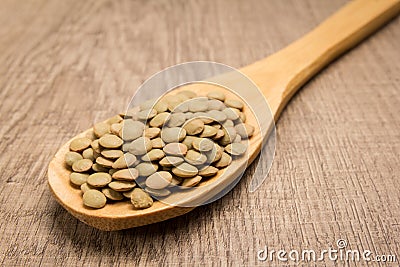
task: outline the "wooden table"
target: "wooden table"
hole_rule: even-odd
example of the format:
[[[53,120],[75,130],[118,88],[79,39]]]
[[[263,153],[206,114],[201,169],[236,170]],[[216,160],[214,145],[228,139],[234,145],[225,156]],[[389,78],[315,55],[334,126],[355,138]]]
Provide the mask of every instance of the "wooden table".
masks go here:
[[[239,67],[271,54],[303,35],[347,1],[292,0],[278,1],[102,1],[39,1],[5,0],[0,2],[0,152],[0,237],[0,266],[36,266],[155,265],[262,265],[283,264],[277,260],[263,262],[257,261],[257,252],[265,246],[274,250],[309,249],[319,250],[335,248],[337,239],[347,240],[347,249],[370,250],[374,253],[393,254],[400,260],[400,58],[400,18],[396,19],[372,37],[323,71],[297,94],[283,113],[277,125],[277,151],[270,175],[258,191],[249,194],[248,187],[254,166],[250,167],[242,181],[224,198],[181,217],[153,225],[117,232],[101,232],[78,221],[57,204],[48,189],[46,171],[49,162],[61,144],[79,132],[125,108],[136,88],[152,74],[174,64],[196,60],[211,60]],[[321,265],[333,265],[333,261],[325,260]],[[364,266],[365,261],[348,265]]]

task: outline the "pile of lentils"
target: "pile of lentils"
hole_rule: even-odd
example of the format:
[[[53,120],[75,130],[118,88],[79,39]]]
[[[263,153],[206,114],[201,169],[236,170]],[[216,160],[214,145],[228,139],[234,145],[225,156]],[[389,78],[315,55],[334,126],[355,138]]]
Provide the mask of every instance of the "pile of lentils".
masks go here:
[[[105,121],[95,124],[85,137],[73,139],[65,156],[65,162],[71,169],[70,180],[71,186],[80,187],[83,194],[83,203],[86,207],[95,208],[102,208],[109,202],[130,200],[134,209],[143,209],[152,207],[154,200],[170,195],[174,187],[182,190],[196,186],[202,181],[216,175],[222,169],[227,167],[235,158],[245,155],[247,148],[246,140],[254,134],[254,127],[246,123],[246,116],[242,111],[244,107],[243,102],[226,98],[225,94],[220,91],[209,92],[206,97],[200,97],[191,91],[182,91],[174,95],[169,94],[158,100],[148,100],[140,105]]]

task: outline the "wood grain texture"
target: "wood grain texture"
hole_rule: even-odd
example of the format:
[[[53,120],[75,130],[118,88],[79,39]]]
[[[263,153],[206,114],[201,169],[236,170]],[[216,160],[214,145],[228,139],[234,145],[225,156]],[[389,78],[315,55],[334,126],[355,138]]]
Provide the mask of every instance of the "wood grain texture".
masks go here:
[[[142,81],[157,71],[177,63],[194,60],[211,60],[239,67],[271,54],[303,35],[340,7],[345,1],[290,0],[280,1],[37,1],[0,1],[0,153],[0,266],[42,266],[179,265],[273,265],[257,262],[256,252],[265,245],[277,249],[327,249],[340,238],[347,240],[351,249],[369,249],[377,253],[396,254],[400,259],[400,187],[398,182],[400,170],[400,87],[399,18],[326,69],[299,92],[284,111],[277,125],[277,148],[275,160],[268,179],[254,194],[247,191],[254,165],[235,189],[222,199],[177,218],[161,223],[118,232],[102,232],[86,226],[70,215],[52,198],[46,183],[46,171],[48,163],[60,145],[95,122],[107,118],[125,108],[135,90]],[[365,262],[347,265],[365,266]],[[333,266],[330,261],[320,265]],[[387,265],[375,263],[369,266]]]

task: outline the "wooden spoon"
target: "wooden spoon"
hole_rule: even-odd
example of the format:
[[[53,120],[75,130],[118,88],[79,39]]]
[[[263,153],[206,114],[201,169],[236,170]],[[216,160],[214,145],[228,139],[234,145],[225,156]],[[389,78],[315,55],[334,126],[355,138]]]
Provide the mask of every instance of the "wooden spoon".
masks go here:
[[[314,75],[320,70],[341,54],[354,46],[398,14],[400,10],[400,0],[356,0],[349,3],[308,34],[282,50],[264,59],[242,68],[241,72],[248,76],[261,90],[270,106],[273,115],[276,121],[282,110],[297,90]],[[165,220],[181,215],[190,211],[194,207],[179,207],[156,201],[152,207],[142,210],[134,210],[129,203],[116,203],[97,210],[83,207],[80,190],[72,187],[69,183],[69,176],[70,170],[64,165],[64,156],[69,147],[70,141],[62,146],[50,163],[48,170],[48,179],[49,185],[57,201],[74,216],[85,223],[101,230],[117,230],[135,227]],[[248,152],[248,160],[240,160],[231,167],[229,172],[211,179],[204,184],[207,189],[198,191],[193,197],[200,199],[212,190],[219,191],[233,182],[240,170],[249,165],[259,153],[262,142],[265,137],[258,128],[250,141],[250,146]],[[258,125],[256,118],[264,114],[257,114],[257,109],[244,108],[249,124]],[[230,91],[226,90],[226,94],[236,98]],[[190,85],[188,89],[196,89],[196,85]],[[245,98],[246,102],[254,96],[250,95]],[[86,131],[75,137],[85,136]],[[235,79],[226,82],[235,83]],[[209,89],[202,88],[203,93]]]

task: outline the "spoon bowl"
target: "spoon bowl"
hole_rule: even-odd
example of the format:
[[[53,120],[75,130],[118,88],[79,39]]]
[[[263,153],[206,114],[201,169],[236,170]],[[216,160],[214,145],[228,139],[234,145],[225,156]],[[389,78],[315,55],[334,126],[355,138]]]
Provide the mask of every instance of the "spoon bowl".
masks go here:
[[[140,210],[133,208],[132,204],[128,201],[110,203],[100,209],[94,209],[84,206],[82,200],[82,193],[80,189],[69,182],[70,167],[66,165],[64,159],[65,155],[69,150],[69,144],[74,138],[85,137],[89,133],[90,129],[75,136],[60,148],[53,159],[50,163],[48,171],[48,182],[51,190],[57,201],[68,211],[74,216],[83,222],[96,228],[103,230],[113,230],[130,228],[157,222],[185,214],[195,208],[194,203],[201,203],[205,202],[218,194],[231,184],[235,182],[248,165],[253,161],[258,154],[261,148],[262,138],[260,127],[256,127],[253,136],[249,139],[248,150],[246,155],[233,161],[231,165],[226,168],[219,171],[217,175],[206,180],[192,190],[173,193],[173,200],[163,201],[154,201],[153,205],[149,208]],[[172,91],[174,93],[184,90],[191,90],[197,92],[201,89],[201,94],[205,95],[210,91],[215,90],[215,86],[211,85],[197,84],[191,84]],[[254,126],[259,125],[255,115],[246,104],[242,111],[246,116],[246,122]],[[223,91],[228,99],[240,99],[237,95],[226,89],[218,87],[218,90]],[[184,198],[185,203],[176,203],[179,205],[170,205],[171,201],[178,202],[176,201]]]

